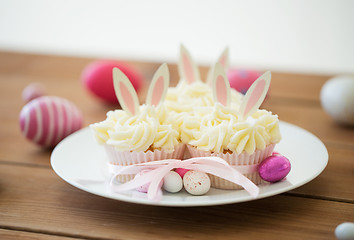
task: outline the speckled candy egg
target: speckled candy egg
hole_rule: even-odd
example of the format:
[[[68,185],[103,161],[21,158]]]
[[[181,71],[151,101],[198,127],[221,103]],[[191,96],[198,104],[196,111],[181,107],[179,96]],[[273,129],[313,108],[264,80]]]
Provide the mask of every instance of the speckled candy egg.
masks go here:
[[[230,87],[231,87],[244,94],[246,93],[248,89],[253,83],[257,78],[261,76],[261,73],[257,71],[253,70],[235,69],[230,69],[227,74],[230,83]]]
[[[338,76],[331,79],[325,83],[321,90],[321,103],[324,109],[332,118],[338,122],[343,124],[354,125],[354,76]]]
[[[285,157],[279,154],[273,154],[265,159],[261,162],[258,168],[258,172],[261,178],[266,181],[272,183],[277,182],[281,180],[287,176],[291,169],[291,165],[289,160]]]
[[[82,127],[82,115],[76,106],[66,99],[53,96],[43,96],[35,99],[26,104],[21,111],[19,121],[20,119],[20,127],[21,131],[26,138],[44,147],[53,147],[70,134],[78,130]]]
[[[189,171],[184,175],[183,180],[183,182],[185,190],[189,193],[193,195],[202,195],[208,192],[210,188],[211,184],[209,176],[205,173],[197,171]]]
[[[173,193],[179,192],[183,187],[183,184],[182,179],[179,174],[173,171],[171,171],[165,175],[164,179],[163,188],[167,191]]]
[[[138,92],[142,85],[143,79],[140,73],[134,68],[126,63],[122,62],[112,61],[102,61],[93,62],[85,67],[83,71],[81,76],[81,80],[84,86],[93,94],[102,100],[109,103],[118,103],[118,101],[114,91],[112,71],[114,67],[119,68],[128,78],[131,82],[136,91]]]

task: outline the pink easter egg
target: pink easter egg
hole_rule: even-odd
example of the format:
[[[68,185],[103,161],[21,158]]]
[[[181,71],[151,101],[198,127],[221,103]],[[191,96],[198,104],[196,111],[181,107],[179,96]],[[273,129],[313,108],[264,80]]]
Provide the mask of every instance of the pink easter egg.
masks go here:
[[[81,78],[82,84],[93,94],[102,100],[109,103],[118,103],[118,101],[114,91],[112,71],[114,67],[119,68],[128,78],[131,82],[136,91],[138,92],[142,85],[143,79],[141,74],[134,68],[126,63],[122,62],[114,61],[106,61],[102,60],[93,62],[85,67],[82,73]]]
[[[75,105],[69,101],[63,98],[52,96],[44,96],[35,99],[26,104],[21,111],[19,119],[21,132],[26,138],[44,147],[53,147],[68,135],[78,130],[82,127],[82,117],[81,113]]]
[[[150,183],[147,183],[143,185],[136,188],[136,190],[140,192],[147,193],[148,191],[148,189],[150,185]],[[139,173],[135,175],[134,179],[140,178],[140,177],[154,169],[145,169],[139,172]],[[163,184],[163,180],[162,180],[159,185],[159,188],[161,188]]]
[[[268,157],[261,162],[258,168],[258,172],[261,178],[264,180],[272,183],[277,182],[281,180],[287,176],[291,169],[291,164],[289,160],[285,157],[277,153]]]
[[[23,90],[22,95],[22,99],[27,103],[32,100],[39,97],[44,96],[46,91],[43,85],[39,83],[31,83]]]
[[[183,178],[185,174],[186,173],[190,170],[188,169],[180,168],[176,168],[175,171],[176,172],[180,175],[182,179],[183,179]]]
[[[239,92],[245,94],[250,86],[252,85],[255,80],[262,75],[260,72],[254,70],[234,69],[230,69],[227,74],[230,84],[230,86]]]

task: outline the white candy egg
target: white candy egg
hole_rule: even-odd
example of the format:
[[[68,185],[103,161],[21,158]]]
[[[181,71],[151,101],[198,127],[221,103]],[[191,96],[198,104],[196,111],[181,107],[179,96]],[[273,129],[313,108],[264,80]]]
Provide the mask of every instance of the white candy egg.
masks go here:
[[[184,175],[183,180],[183,182],[185,190],[189,193],[193,195],[202,195],[208,192],[210,188],[211,184],[209,176],[205,173],[196,171],[189,171]]]
[[[337,226],[337,228],[335,230],[335,234],[337,239],[342,240],[347,240],[354,239],[354,223],[349,222],[345,222]]]
[[[171,171],[165,175],[163,184],[163,188],[167,191],[173,193],[179,192],[182,189],[183,185],[182,179],[179,174],[173,171]]]
[[[348,124],[354,125],[354,77],[348,76],[338,76],[333,78],[326,82],[322,88],[321,93],[321,102],[323,107],[325,111],[339,123]]]

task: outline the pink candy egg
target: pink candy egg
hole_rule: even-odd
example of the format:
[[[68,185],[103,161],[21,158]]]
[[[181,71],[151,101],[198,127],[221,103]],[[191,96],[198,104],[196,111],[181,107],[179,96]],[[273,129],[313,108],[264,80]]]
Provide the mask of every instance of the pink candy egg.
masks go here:
[[[276,153],[271,156],[268,157],[261,162],[258,168],[258,170],[260,177],[264,180],[272,183],[277,182],[281,180],[287,176],[291,169],[291,165],[289,160],[285,157],[281,155]]]
[[[112,71],[114,67],[119,68],[128,78],[131,82],[136,91],[138,92],[142,85],[143,79],[140,73],[135,69],[131,66],[127,64],[122,62],[112,61],[105,61],[96,61],[86,66],[81,75],[81,80],[83,84],[89,91],[102,100],[109,103],[118,103],[118,101],[114,91],[113,82]]]
[[[230,87],[231,87],[244,94],[246,93],[248,89],[253,83],[257,78],[261,76],[261,73],[257,71],[251,70],[234,69],[230,69],[227,74],[230,83]]]
[[[34,83],[30,84],[23,90],[22,95],[22,99],[27,103],[32,100],[39,97],[44,96],[46,91],[43,85],[38,83]]]
[[[193,195],[202,195],[208,192],[210,188],[211,184],[209,176],[205,173],[203,172],[195,171],[191,170],[186,173],[185,174],[183,178],[183,182],[185,190],[189,193]]]
[[[147,183],[143,185],[136,188],[136,190],[140,192],[147,193],[148,191],[148,189],[150,185],[150,183]],[[135,179],[139,178],[145,174],[149,172],[154,169],[145,169],[143,170],[137,174],[136,175],[134,178]],[[162,180],[159,185],[159,188],[161,188],[163,183],[163,180]]]
[[[181,176],[182,180],[183,178],[186,172],[187,173],[189,170],[190,169],[178,168],[174,170],[176,171],[175,172],[179,174]]]
[[[82,117],[81,113],[75,105],[66,99],[53,96],[43,96],[35,99],[26,104],[22,109],[19,118],[21,131],[26,138],[44,147],[53,147],[70,134],[78,130],[82,127]]]

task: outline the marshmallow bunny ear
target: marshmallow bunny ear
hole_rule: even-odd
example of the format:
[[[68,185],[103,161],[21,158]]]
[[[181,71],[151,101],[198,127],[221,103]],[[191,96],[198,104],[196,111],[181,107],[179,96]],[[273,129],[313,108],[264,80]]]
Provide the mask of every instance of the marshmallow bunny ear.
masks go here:
[[[146,104],[153,106],[153,105],[156,106],[160,103],[164,101],[167,91],[169,84],[169,72],[168,67],[166,63],[163,63],[159,68],[154,75],[154,76],[150,84],[149,89],[147,95]]]
[[[214,101],[222,104],[225,106],[229,107],[230,105],[230,85],[228,79],[227,79],[225,71],[223,67],[220,63],[216,63],[215,67],[214,65],[213,78],[211,82],[211,85],[213,92]]]
[[[135,90],[133,86],[127,77],[122,71],[117,68],[113,68],[113,80],[115,93],[122,108],[131,115],[136,115],[139,111],[139,102],[138,97]]]
[[[224,50],[218,59],[218,61],[223,67],[226,73],[227,69],[228,71],[229,65],[229,49],[228,47],[224,49]],[[210,85],[213,78],[213,67],[211,67],[208,72],[207,77],[207,84]]]
[[[182,78],[186,80],[188,84],[192,84],[194,82],[200,81],[200,74],[196,64],[195,63],[191,57],[191,56],[187,50],[183,45],[181,45],[180,50],[180,57],[178,66],[178,70],[181,78]]]
[[[271,72],[267,71],[256,80],[251,86],[244,97],[240,107],[240,113],[242,118],[245,119],[249,116],[253,114],[260,106],[264,100],[264,98],[265,98],[270,85],[271,79]]]

